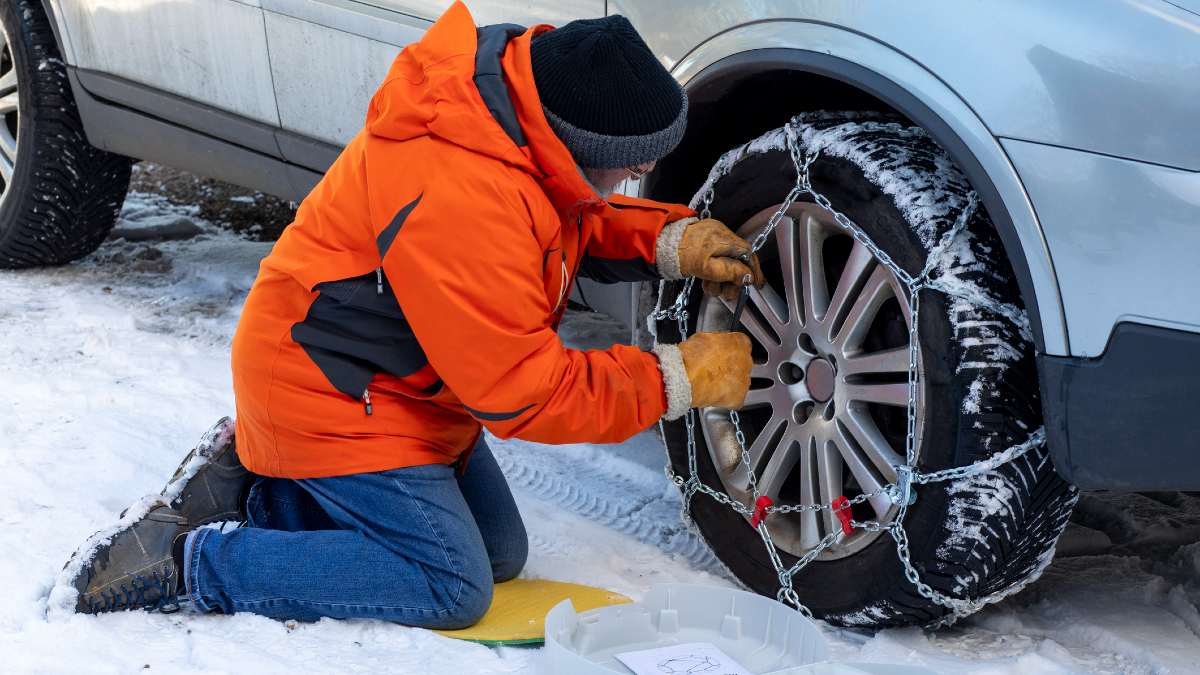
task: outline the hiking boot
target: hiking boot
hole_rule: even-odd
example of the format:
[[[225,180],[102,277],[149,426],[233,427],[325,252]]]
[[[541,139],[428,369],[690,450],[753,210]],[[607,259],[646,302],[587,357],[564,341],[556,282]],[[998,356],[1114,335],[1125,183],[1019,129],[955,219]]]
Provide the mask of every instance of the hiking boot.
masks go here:
[[[76,607],[77,612],[92,614],[124,610],[149,609],[172,611],[178,608],[178,596],[182,594],[182,552],[184,539],[188,529],[186,520],[163,500],[159,500],[146,515],[114,534],[107,542],[94,549],[78,551],[66,565],[70,566],[81,555],[90,555],[72,581],[79,594]]]
[[[212,522],[227,521],[245,522],[245,497],[254,476],[242,466],[235,449],[234,422],[228,417],[222,419],[205,434],[198,445],[183,460],[161,493],[193,528]]]

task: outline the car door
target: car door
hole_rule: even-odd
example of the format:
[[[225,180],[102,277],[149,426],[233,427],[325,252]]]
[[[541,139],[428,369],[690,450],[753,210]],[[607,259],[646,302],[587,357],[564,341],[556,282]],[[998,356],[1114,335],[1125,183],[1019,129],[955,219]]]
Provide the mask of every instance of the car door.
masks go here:
[[[75,67],[113,75],[269,124],[278,125],[262,12],[256,0],[181,0],[167,3],[155,0],[66,0],[56,4],[68,27]]]
[[[281,126],[286,131],[281,137],[281,149],[290,160],[322,171],[334,155],[330,150],[342,147],[362,126],[369,99],[382,80],[401,47],[420,38],[431,23],[452,4],[452,0],[260,0],[264,10],[268,45]],[[468,3],[478,25],[507,22],[525,24],[544,23],[556,24],[586,16],[604,16],[605,0],[481,0]],[[302,139],[314,139],[330,147],[323,151]]]
[[[500,23],[516,23],[522,25],[534,25],[540,23],[559,25],[578,18],[601,17],[605,12],[605,0],[478,0],[467,4],[478,25],[486,25]],[[455,0],[360,0],[414,16],[434,19],[452,5]]]

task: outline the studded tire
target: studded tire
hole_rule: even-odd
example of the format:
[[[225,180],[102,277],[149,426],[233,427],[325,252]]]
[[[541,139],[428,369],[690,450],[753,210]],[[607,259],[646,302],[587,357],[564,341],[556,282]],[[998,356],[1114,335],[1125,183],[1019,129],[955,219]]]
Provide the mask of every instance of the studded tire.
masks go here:
[[[1028,333],[1000,313],[1006,307],[1024,315],[1014,276],[989,217],[981,206],[969,220],[969,253],[960,254],[948,271],[995,301],[988,306],[953,300],[936,291],[922,291],[918,330],[924,374],[925,408],[918,464],[922,472],[967,465],[1027,439],[1042,423],[1033,346]],[[914,567],[932,588],[956,598],[977,599],[1018,588],[1039,575],[1049,561],[1077,497],[1074,488],[1057,476],[1043,447],[984,475],[921,487],[905,521]],[[890,118],[858,113],[811,113],[792,120],[804,145],[824,147],[811,172],[813,187],[853,220],[904,269],[915,273],[923,267],[931,247],[961,214],[971,186],[941,149],[920,129]],[[885,533],[861,550],[841,559],[813,562],[793,579],[799,598],[817,616],[838,625],[872,627],[933,624],[947,617],[947,609],[922,596],[904,575],[893,539]],[[781,200],[797,177],[779,129],[727,154],[714,169],[712,215],[733,227]],[[699,531],[728,569],[754,591],[774,597],[781,585],[761,540],[742,516],[701,493],[692,499],[691,512]],[[665,425],[665,440],[674,472],[688,475],[686,429],[682,420]],[[699,479],[719,490],[722,483],[701,433],[696,433]],[[660,322],[660,340],[672,341],[673,324]],[[679,290],[678,282],[667,285],[668,300]],[[699,292],[692,301],[691,316],[698,315]],[[785,566],[797,559],[780,549]]]
[[[11,180],[3,186],[5,196],[0,203],[0,268],[20,268],[67,263],[95,250],[112,229],[125,197],[130,178],[130,159],[94,148],[87,142],[48,16],[38,0],[19,0],[0,3],[0,18],[17,78],[18,107],[16,121],[17,150]]]

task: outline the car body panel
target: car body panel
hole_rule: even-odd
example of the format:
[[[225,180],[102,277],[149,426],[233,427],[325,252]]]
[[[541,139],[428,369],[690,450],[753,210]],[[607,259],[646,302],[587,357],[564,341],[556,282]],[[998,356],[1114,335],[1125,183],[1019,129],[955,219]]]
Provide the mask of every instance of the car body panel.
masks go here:
[[[430,21],[357,0],[260,0],[267,15],[276,14],[290,17],[322,27],[363,37],[383,43],[402,46],[418,39],[430,25]]]
[[[1165,0],[1169,3],[1187,11],[1200,15],[1200,0]]]
[[[532,25],[540,23],[559,25],[574,19],[599,17],[605,15],[605,1],[601,0],[475,0],[467,4],[477,24],[516,23],[522,25]],[[354,0],[405,13],[413,16],[430,19],[440,16],[455,0]]]
[[[275,79],[280,121],[283,128],[332,144],[345,145],[362,128],[369,99],[381,82],[400,47],[350,33],[329,28],[277,13],[266,12],[267,35],[271,50],[271,68]]]
[[[448,0],[261,0],[265,12],[266,32],[282,128],[342,146],[361,128],[370,97],[383,79],[397,52],[406,44],[419,39],[432,20],[451,4]],[[564,21],[581,16],[601,16],[605,10],[603,0],[572,0],[568,2],[529,0],[517,3],[485,2],[472,4],[472,10],[478,23]]]
[[[1073,355],[1085,357],[1101,356],[1115,325],[1127,321],[1200,332],[1200,173],[1044,145],[1006,139],[1001,141],[1021,176],[1036,211],[1056,265]]]
[[[232,0],[207,0],[203,2],[161,2],[154,0],[53,0],[53,14],[59,22],[59,34],[68,36],[64,55],[70,65],[114,75],[269,124],[279,124],[269,63],[261,9],[254,4]]]
[[[930,0],[895,2],[878,0],[694,0],[681,12],[682,3],[638,0],[610,0],[609,11],[627,14],[668,68],[676,66],[715,39],[727,39],[728,31],[736,31],[745,37],[731,48],[741,51],[771,46],[751,40],[759,34],[740,31],[753,22],[785,21],[836,27],[876,41],[924,68],[970,106],[993,135],[1053,144],[1200,171],[1200,34],[1200,17],[1161,0],[983,0],[952,4]],[[793,42],[785,46],[819,50],[819,45]]]

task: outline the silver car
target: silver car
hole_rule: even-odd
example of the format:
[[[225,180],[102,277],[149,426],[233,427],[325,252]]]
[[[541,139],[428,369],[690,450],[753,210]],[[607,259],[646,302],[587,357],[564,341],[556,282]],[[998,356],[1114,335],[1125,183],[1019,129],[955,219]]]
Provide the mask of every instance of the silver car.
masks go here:
[[[773,596],[787,584],[777,571],[811,560],[792,580],[796,599],[833,623],[867,626],[935,623],[1017,590],[1047,565],[1080,490],[1200,490],[1200,444],[1190,422],[1200,391],[1200,0],[979,0],[975,2],[855,0],[476,0],[469,4],[478,23],[553,23],[610,13],[624,13],[688,91],[692,107],[686,140],[650,176],[624,189],[663,200],[690,201],[760,243],[769,284],[752,294],[737,324],[754,342],[753,385],[736,427],[726,410],[698,410],[693,426],[663,425],[664,442],[696,525],[722,562],[748,587]],[[300,201],[362,124],[366,103],[399,49],[420,36],[450,0],[3,0],[0,63],[0,267],[62,264],[92,252],[110,231],[127,190],[131,158],[151,160]],[[678,339],[680,331],[729,329],[731,305],[695,292],[666,314],[682,285],[604,286],[580,282],[587,301],[629,324],[632,340]],[[1028,449],[978,470],[903,490],[909,463],[924,473],[973,464],[1011,447]],[[931,287],[920,292],[920,313],[910,304],[906,277],[929,266]],[[776,559],[755,526],[766,512]],[[763,494],[782,508],[754,513],[754,498]],[[902,516],[908,566],[896,557]],[[728,494],[745,506],[735,510],[706,491]]]

